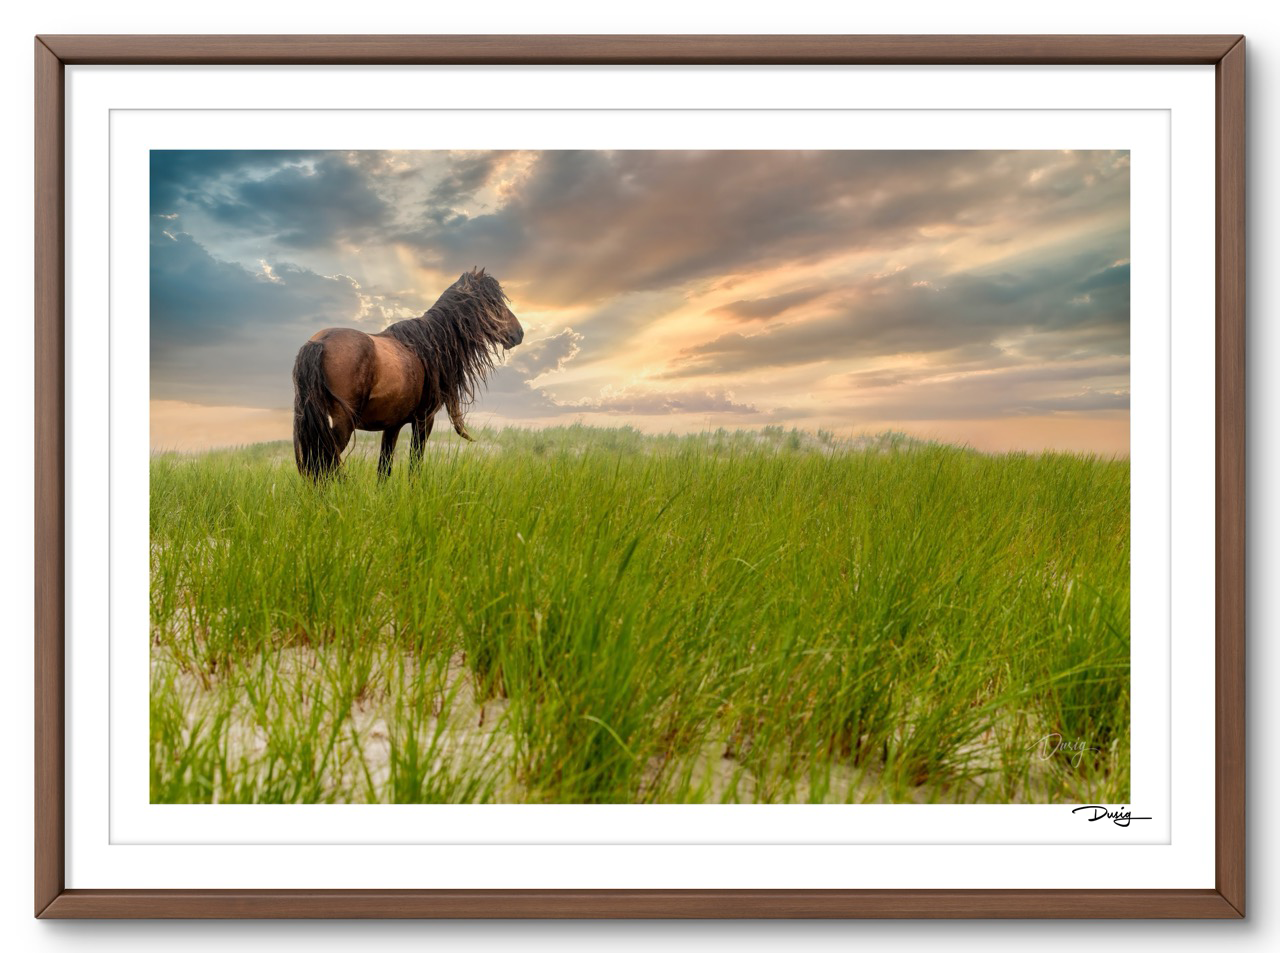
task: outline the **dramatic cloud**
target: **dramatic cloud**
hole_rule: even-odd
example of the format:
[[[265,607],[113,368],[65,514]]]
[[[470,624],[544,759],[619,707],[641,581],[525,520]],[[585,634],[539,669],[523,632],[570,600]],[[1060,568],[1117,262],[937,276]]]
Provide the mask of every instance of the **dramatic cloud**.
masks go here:
[[[630,419],[676,429],[786,421],[846,430],[867,426],[931,427],[993,446],[1054,445],[1089,447],[1090,420],[1108,453],[1127,444],[1129,323],[1129,156],[1123,151],[919,151],[153,152],[151,167],[152,390],[170,422],[188,405],[281,409],[291,403],[290,367],[299,344],[323,326],[350,325],[373,331],[424,311],[461,271],[482,264],[503,282],[528,336],[494,372],[472,412],[491,420]]]
[[[562,152],[542,152],[528,169],[519,189],[501,209],[472,216],[460,216],[403,237],[454,271],[478,255],[505,274],[535,283],[546,304],[573,306],[624,292],[660,289],[685,282],[858,250],[904,244],[925,229],[990,229],[989,241],[1004,242],[1018,237],[1024,224],[1037,225],[1052,217],[1055,228],[1127,201],[1127,155],[1081,153],[903,152]]]
[[[812,320],[776,326],[755,334],[734,332],[686,349],[669,376],[696,376],[744,371],[762,367],[831,361],[835,357],[869,358],[902,353],[964,352],[996,358],[1006,351],[1016,352],[1019,339],[1050,331],[1060,357],[1074,357],[1081,353],[1128,354],[1128,264],[1105,265],[1090,256],[1016,273],[964,274],[928,280],[906,271],[869,278],[846,289],[829,310]]]
[[[1039,416],[1110,411],[1126,412],[1129,408],[1129,367],[1127,359],[1104,359],[1055,365],[1003,368],[956,373],[922,370],[875,374],[853,375],[852,397],[857,403],[847,409],[865,417],[908,421],[984,419],[995,417]]]
[[[508,153],[491,151],[450,155],[445,172],[430,189],[428,205],[450,210],[460,203],[470,200],[499,172]],[[442,222],[446,216],[440,216]]]
[[[328,157],[311,163],[285,167],[264,178],[238,183],[224,197],[212,199],[207,206],[208,213],[216,220],[244,231],[270,237],[280,245],[289,248],[325,248],[340,240],[357,240],[369,235],[374,227],[387,224],[389,209],[358,169],[339,158]]]
[[[366,324],[371,331],[382,328],[390,317],[404,317],[422,313],[398,303],[395,296],[368,294],[349,274],[322,275],[288,262],[258,262],[256,270],[215,258],[188,234],[158,229],[151,245],[151,357],[153,398],[198,402],[229,398],[238,405],[278,407],[292,404],[289,374],[295,352],[317,329],[334,326]]]
[[[811,301],[822,293],[820,289],[805,289],[753,300],[738,300],[714,309],[711,313],[747,321],[772,318],[794,307]]]
[[[554,396],[555,375],[578,356],[584,336],[569,328],[551,337],[525,345],[510,354],[507,361],[495,370],[478,402],[482,411],[513,419],[575,417],[590,414],[656,416],[676,414],[755,414],[759,412],[755,406],[734,400],[732,394],[720,389],[697,390],[607,389],[597,396],[574,400],[562,400]]]
[[[166,232],[151,244],[151,316],[153,349],[163,353],[171,348],[218,342],[267,325],[305,321],[315,323],[355,319],[360,310],[359,285],[348,275],[323,276],[292,264],[260,262],[256,273],[236,263],[217,260],[188,234]]]
[[[311,160],[322,153],[291,151],[242,151],[230,150],[208,151],[185,151],[153,150],[150,157],[150,191],[151,213],[157,215],[170,214],[186,203],[199,204],[206,201],[224,177],[241,178],[268,173],[285,165]]]
[[[485,411],[516,419],[557,415],[562,409],[554,398],[533,384],[540,378],[559,371],[579,353],[582,336],[571,328],[566,328],[553,336],[535,341],[528,341],[508,354],[507,361],[492,372],[478,403]]]

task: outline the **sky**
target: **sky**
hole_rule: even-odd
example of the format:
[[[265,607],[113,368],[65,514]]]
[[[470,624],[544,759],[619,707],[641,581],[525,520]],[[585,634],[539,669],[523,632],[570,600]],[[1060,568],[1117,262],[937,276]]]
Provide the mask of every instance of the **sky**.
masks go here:
[[[991,451],[1056,449],[1124,456],[1129,448],[1129,157],[1127,152],[1029,151],[720,151],[302,152],[158,151],[151,153],[151,433],[156,449],[191,449],[290,437],[293,356],[314,331],[342,325],[376,333],[394,321],[421,315],[463,271],[481,265],[499,279],[526,331],[469,412],[471,425],[536,427],[576,422],[674,432],[783,426],[850,436],[893,430]]]

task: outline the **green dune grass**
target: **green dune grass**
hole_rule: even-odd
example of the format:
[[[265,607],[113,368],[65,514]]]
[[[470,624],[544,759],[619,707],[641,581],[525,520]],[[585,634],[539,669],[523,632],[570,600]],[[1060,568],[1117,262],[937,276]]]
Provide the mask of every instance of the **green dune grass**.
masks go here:
[[[298,477],[287,443],[194,455],[156,454],[151,461],[151,797],[154,802],[638,802],[753,801],[1126,802],[1129,796],[1129,464],[1070,455],[990,455],[893,436],[847,441],[779,429],[676,437],[576,426],[536,431],[478,431],[474,445],[436,434],[421,472],[410,480],[402,454],[391,481],[378,485],[368,439],[346,460],[344,478],[317,489]],[[1078,753],[1036,743],[1050,734],[1094,750]]]

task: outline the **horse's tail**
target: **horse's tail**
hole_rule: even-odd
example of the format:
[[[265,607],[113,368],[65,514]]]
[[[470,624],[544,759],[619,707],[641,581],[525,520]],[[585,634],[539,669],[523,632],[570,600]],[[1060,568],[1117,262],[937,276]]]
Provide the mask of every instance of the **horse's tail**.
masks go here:
[[[349,406],[332,392],[328,385],[323,368],[324,344],[318,341],[308,341],[298,352],[293,371],[295,395],[293,435],[296,461],[299,472],[317,481],[337,470],[341,459],[339,447],[329,420],[330,409],[335,403],[354,419]]]

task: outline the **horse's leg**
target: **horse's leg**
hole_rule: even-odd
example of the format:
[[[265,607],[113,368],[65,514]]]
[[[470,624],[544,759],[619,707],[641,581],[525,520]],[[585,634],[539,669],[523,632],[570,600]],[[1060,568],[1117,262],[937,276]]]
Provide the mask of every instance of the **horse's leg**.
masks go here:
[[[432,430],[435,416],[434,412],[419,419],[415,419],[412,424],[412,435],[409,466],[411,474],[416,472],[422,460],[426,442]]]
[[[333,472],[336,472],[341,463],[341,454],[346,450],[354,431],[354,423],[344,412],[338,410],[331,414],[331,431],[337,453],[337,459],[333,464]]]
[[[383,432],[378,465],[378,477],[380,481],[386,480],[391,474],[393,456],[399,433],[402,425],[387,428]]]
[[[463,417],[463,412],[459,400],[455,397],[446,398],[446,408],[450,419],[458,435],[464,439],[469,441],[474,440],[466,429]]]

